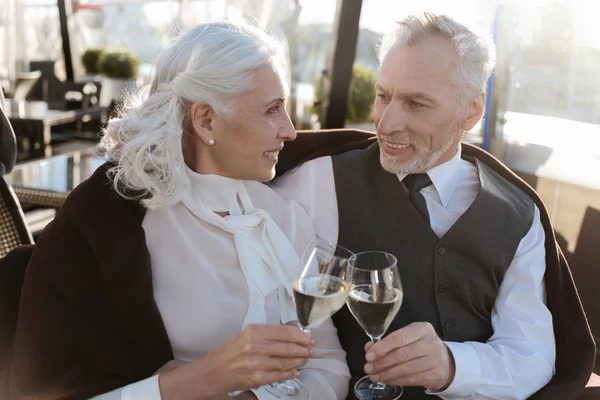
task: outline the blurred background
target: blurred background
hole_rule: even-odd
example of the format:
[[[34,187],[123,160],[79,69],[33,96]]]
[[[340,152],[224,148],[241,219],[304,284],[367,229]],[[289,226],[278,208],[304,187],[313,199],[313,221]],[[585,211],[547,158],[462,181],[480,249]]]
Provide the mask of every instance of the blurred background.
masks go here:
[[[463,139],[492,152],[538,191],[546,203],[559,240],[568,256],[596,337],[600,335],[599,255],[600,243],[600,78],[600,30],[597,23],[600,4],[594,0],[422,0],[418,1],[376,0],[4,0],[0,1],[0,85],[7,96],[7,109],[17,137],[18,163],[11,177],[13,186],[43,188],[67,192],[103,161],[88,155],[122,91],[140,86],[152,79],[152,61],[158,51],[180,28],[201,22],[244,17],[272,31],[286,43],[292,94],[289,105],[292,119],[298,129],[350,127],[373,130],[370,112],[378,70],[376,46],[382,34],[394,28],[396,20],[426,11],[446,13],[487,33],[497,45],[498,65],[489,85],[486,118]]]

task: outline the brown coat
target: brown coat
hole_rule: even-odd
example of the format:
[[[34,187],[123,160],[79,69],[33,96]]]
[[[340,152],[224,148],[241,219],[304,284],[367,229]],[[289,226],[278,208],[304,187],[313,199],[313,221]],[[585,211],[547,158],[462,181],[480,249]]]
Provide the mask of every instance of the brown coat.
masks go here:
[[[28,264],[21,299],[12,357],[8,374],[10,381],[8,399],[85,399],[148,377],[174,356],[159,312],[153,297],[150,261],[141,224],[145,213],[139,203],[122,199],[113,192],[104,165],[73,191],[51,224],[46,229],[39,240]],[[546,234],[548,305],[556,320],[555,331],[557,342],[557,373],[550,386],[536,394],[535,399],[574,399],[582,390],[591,374],[595,355],[594,343],[566,262],[556,243],[545,206],[534,191],[492,156],[472,146],[465,146],[464,152],[478,158],[526,191],[538,205]],[[283,172],[305,161],[316,157],[368,146],[375,139],[371,133],[354,131],[318,132],[301,133],[298,140],[287,145],[280,157],[279,172]]]

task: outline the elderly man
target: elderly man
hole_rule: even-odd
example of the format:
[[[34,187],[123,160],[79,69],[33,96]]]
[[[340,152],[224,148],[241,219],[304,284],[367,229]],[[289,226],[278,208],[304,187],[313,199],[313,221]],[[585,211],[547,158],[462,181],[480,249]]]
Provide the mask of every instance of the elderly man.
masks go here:
[[[447,16],[425,14],[423,18],[409,17],[399,23],[398,29],[385,37],[380,48],[381,66],[373,115],[378,140],[367,148],[317,158],[279,178],[272,185],[280,194],[297,200],[313,218],[318,236],[355,251],[382,250],[396,255],[404,287],[404,302],[386,337],[376,344],[367,343],[367,338],[346,307],[333,317],[355,381],[367,372],[373,381],[405,386],[403,399],[439,397],[445,399],[525,399],[547,384],[555,373],[556,350],[552,315],[547,306],[545,280],[548,231],[541,225],[540,212],[531,195],[478,158],[468,156],[461,145],[461,136],[479,122],[484,112],[486,83],[494,66],[494,49],[486,40]],[[587,327],[575,300],[575,309],[583,330]],[[588,331],[581,334],[591,349]]]

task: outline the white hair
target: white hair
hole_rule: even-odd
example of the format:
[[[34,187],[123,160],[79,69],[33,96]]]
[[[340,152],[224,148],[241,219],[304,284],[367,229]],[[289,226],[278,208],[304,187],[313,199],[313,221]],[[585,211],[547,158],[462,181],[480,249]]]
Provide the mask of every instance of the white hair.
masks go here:
[[[410,16],[398,22],[398,28],[383,37],[378,48],[378,56],[381,64],[392,46],[398,43],[405,45],[415,45],[430,37],[440,36],[449,40],[455,45],[460,59],[457,74],[457,82],[460,88],[459,95],[463,102],[468,101],[478,94],[486,92],[487,82],[493,70],[495,63],[495,47],[492,41],[488,38],[475,32],[471,29],[448,16],[425,13],[422,17]]]
[[[183,150],[190,141],[188,136],[190,129],[189,113],[192,103],[208,104],[220,116],[228,116],[232,100],[237,96],[252,90],[252,72],[269,62],[277,70],[284,68],[285,59],[281,42],[261,29],[242,22],[212,22],[198,25],[182,33],[160,52],[155,63],[155,74],[150,87],[128,97],[123,108],[123,116],[109,121],[98,148],[115,165],[109,169],[108,174],[113,181],[115,190],[124,198],[141,199],[145,206],[152,209],[175,204],[190,186],[184,161]]]

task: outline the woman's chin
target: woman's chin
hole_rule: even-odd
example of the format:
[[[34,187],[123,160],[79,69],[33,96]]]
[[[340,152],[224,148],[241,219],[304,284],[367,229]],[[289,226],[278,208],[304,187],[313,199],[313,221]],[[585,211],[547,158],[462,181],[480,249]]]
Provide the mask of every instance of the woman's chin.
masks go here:
[[[275,170],[274,166],[269,169],[263,169],[255,171],[249,172],[251,171],[245,171],[245,173],[240,175],[239,179],[244,180],[256,181],[264,183],[271,181],[275,176]]]
[[[267,171],[261,175],[260,179],[255,179],[257,180],[264,183],[268,182],[275,178],[276,172],[274,166],[271,170]]]

